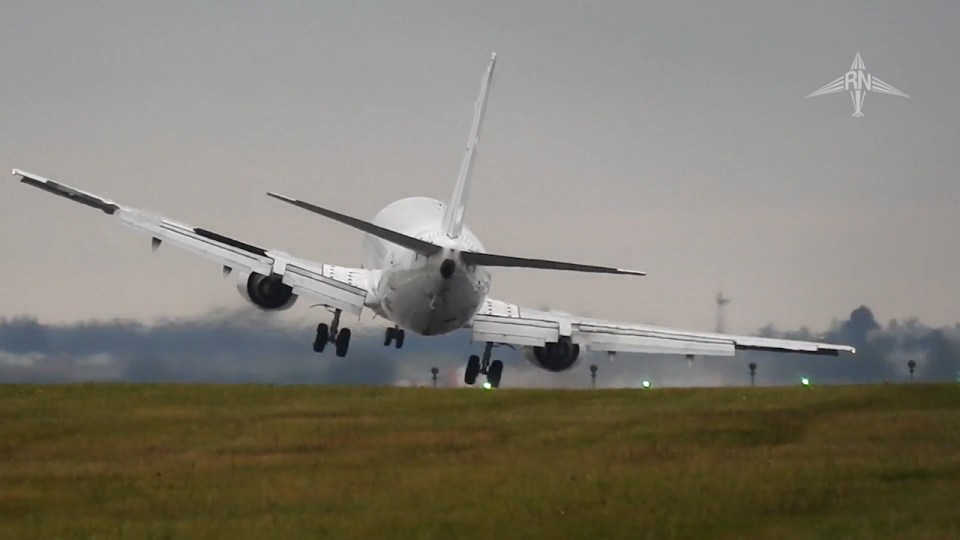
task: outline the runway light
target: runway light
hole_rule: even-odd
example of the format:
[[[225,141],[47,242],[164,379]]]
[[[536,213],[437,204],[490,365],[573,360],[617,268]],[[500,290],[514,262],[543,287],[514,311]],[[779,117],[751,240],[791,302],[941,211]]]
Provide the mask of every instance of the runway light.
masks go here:
[[[810,379],[806,377],[801,377],[800,381],[803,386],[809,386],[810,384]]]
[[[488,390],[492,389],[492,385],[488,382],[484,382],[482,386],[484,389]]]
[[[649,380],[643,380],[641,384],[641,386],[645,389],[649,389],[651,386],[651,384]]]

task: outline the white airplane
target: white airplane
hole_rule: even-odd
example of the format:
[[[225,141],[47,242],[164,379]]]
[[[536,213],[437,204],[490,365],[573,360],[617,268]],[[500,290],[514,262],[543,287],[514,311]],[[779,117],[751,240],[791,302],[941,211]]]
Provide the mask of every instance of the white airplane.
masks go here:
[[[841,352],[855,353],[850,346],[690,331],[578,317],[564,312],[534,310],[490,298],[490,267],[517,267],[644,276],[643,272],[600,266],[490,254],[463,221],[473,164],[496,61],[494,53],[483,77],[464,156],[452,196],[447,203],[425,197],[404,198],[386,206],[369,222],[293,198],[269,192],[269,196],[365,232],[363,265],[359,268],[341,267],[304,260],[280,251],[261,248],[207,229],[194,227],[121,204],[22,170],[12,171],[24,183],[105,212],[124,224],[149,235],[155,251],[164,241],[220,263],[225,277],[236,269],[239,294],[262,310],[288,310],[301,297],[307,297],[333,311],[332,323],[318,324],[313,349],[321,353],[332,342],[338,357],[347,355],[351,332],[340,326],[341,312],[359,316],[365,308],[396,324],[385,331],[384,345],[402,348],[407,330],[426,336],[446,334],[462,328],[471,329],[474,342],[486,343],[482,355],[470,355],[464,375],[465,384],[473,385],[482,373],[491,387],[499,387],[504,363],[491,359],[493,346],[520,346],[526,359],[540,368],[556,372],[571,369],[579,360],[581,348],[613,354],[620,352],[715,356],[731,356],[738,350],[780,351],[837,356]]]

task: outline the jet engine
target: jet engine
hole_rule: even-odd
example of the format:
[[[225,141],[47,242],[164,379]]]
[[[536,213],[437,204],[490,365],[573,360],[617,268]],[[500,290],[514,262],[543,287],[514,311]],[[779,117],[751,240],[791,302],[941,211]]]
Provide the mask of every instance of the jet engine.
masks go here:
[[[558,342],[553,342],[547,343],[543,346],[527,346],[523,347],[523,353],[526,359],[534,365],[543,369],[554,372],[559,372],[567,370],[573,367],[578,360],[580,349],[579,345],[572,342],[569,337],[561,336]]]
[[[254,272],[239,280],[237,287],[242,297],[261,309],[269,311],[279,311],[288,309],[295,304],[297,297],[290,286],[282,283],[282,276],[276,275],[267,276]]]

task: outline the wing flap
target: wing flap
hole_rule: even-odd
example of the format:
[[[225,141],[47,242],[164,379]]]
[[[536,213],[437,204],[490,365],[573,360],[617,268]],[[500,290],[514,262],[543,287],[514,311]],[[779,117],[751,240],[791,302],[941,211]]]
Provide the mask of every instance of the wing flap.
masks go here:
[[[595,337],[590,335],[586,339],[581,340],[588,350],[598,352],[621,352],[651,354],[668,354],[710,356],[735,356],[735,346],[731,343],[710,343],[673,339],[666,339],[659,337],[635,336],[618,336],[600,335]],[[574,339],[575,344],[578,339]]]
[[[530,346],[542,346],[548,342],[554,342],[558,340],[559,332],[559,324],[555,321],[533,319],[529,318],[523,319],[498,316],[476,315],[473,322],[473,335],[475,341],[507,343]]]
[[[322,304],[335,309],[339,309],[359,316],[365,303],[367,292],[366,287],[361,287],[365,271],[357,269],[346,269],[329,265],[324,265],[319,274],[316,267],[308,267],[301,263],[288,263],[283,276],[283,282],[293,288],[296,294],[309,296],[325,300]],[[350,277],[338,280],[332,276],[343,270],[349,271]]]

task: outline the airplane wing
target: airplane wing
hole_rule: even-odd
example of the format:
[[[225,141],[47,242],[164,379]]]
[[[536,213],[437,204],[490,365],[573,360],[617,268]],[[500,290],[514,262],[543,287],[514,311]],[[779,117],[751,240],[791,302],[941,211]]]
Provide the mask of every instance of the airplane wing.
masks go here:
[[[221,264],[225,275],[232,270],[265,275],[282,275],[282,281],[291,287],[296,295],[313,298],[320,304],[360,316],[367,294],[377,277],[376,271],[327,265],[298,259],[280,251],[265,249],[209,230],[188,225],[141,210],[124,206],[115,202],[25,171],[14,169],[13,174],[20,177],[21,182],[101,211],[116,218],[123,224],[150,236],[154,250],[164,243],[168,243]]]
[[[739,350],[774,351],[836,356],[841,352],[855,353],[855,349],[850,346],[748,336],[742,336],[682,330],[635,323],[623,323],[579,317],[564,312],[534,310],[488,298],[472,321],[473,339],[479,341],[528,346],[541,346],[549,342],[556,342],[564,335],[585,350],[610,353],[623,352],[659,354],[677,354],[691,356],[732,356]]]

